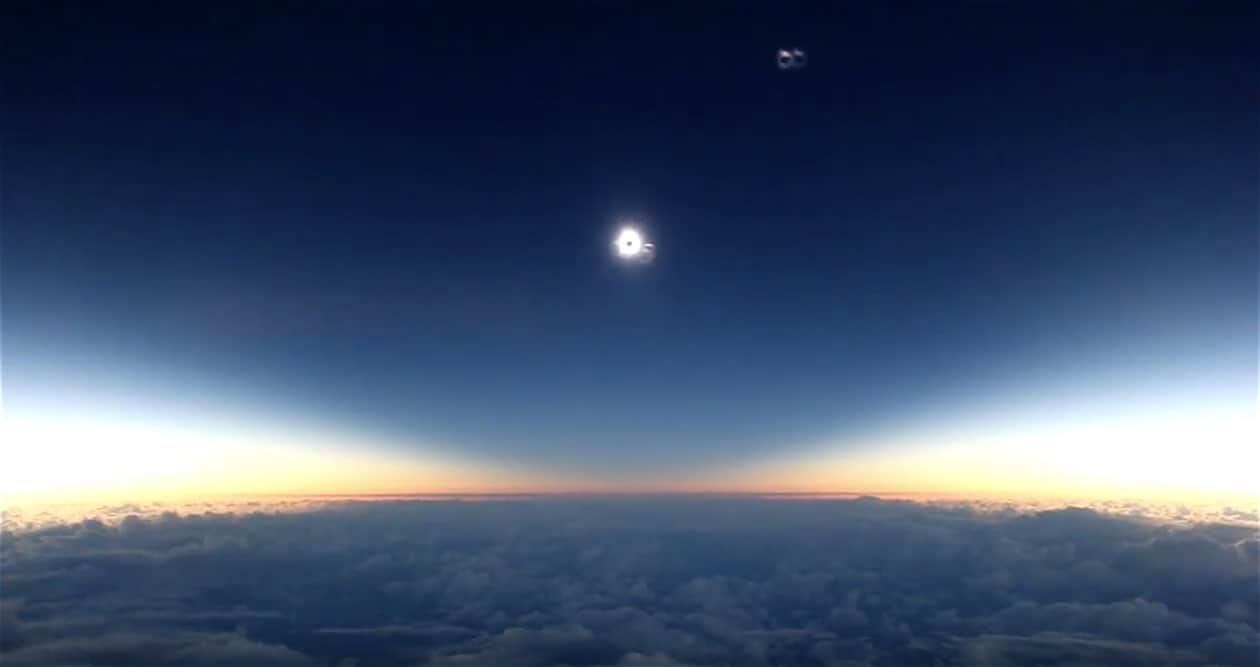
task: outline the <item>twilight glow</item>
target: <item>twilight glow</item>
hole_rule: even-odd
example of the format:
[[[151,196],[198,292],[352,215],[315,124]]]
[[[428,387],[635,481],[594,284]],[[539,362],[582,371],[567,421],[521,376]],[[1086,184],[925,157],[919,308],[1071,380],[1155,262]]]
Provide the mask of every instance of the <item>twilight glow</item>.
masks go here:
[[[702,469],[684,469],[668,461],[646,473],[622,474],[593,465],[563,472],[550,464],[471,455],[444,443],[423,443],[290,418],[283,422],[174,401],[148,403],[148,409],[135,409],[136,401],[78,398],[95,409],[7,409],[3,423],[4,465],[0,483],[10,504],[76,501],[177,500],[224,496],[336,494],[623,492],[818,493],[863,493],[1020,498],[1150,499],[1250,503],[1257,494],[1253,472],[1258,466],[1256,418],[1245,396],[1207,395],[1197,403],[1181,395],[1100,404],[1097,396],[1060,397],[1042,404],[1009,402],[900,420],[896,426],[823,438],[813,443],[777,443],[773,450]]]
[[[4,667],[179,665],[271,667],[814,667],[1058,665],[1256,667],[1260,649],[1260,247],[1255,30],[1260,4],[1254,3],[810,3],[496,3],[493,13],[471,3],[1,3],[4,46],[0,226],[0,664]]]
[[[894,58],[851,68],[858,54],[921,43],[913,36],[792,38],[786,46],[756,32],[696,50],[584,45],[580,68],[538,44],[479,44],[460,56],[461,75],[441,58],[398,61],[397,53],[355,48],[299,68],[289,61],[306,46],[242,36],[243,50],[200,58],[200,46],[163,58],[123,51],[40,60],[45,70],[16,77],[6,104],[1,495],[7,503],[211,495],[616,492],[832,492],[963,496],[1195,498],[1252,502],[1258,490],[1254,109],[1232,105],[1210,78],[1174,95],[1152,74],[1186,66],[1181,59],[1144,66],[1111,34],[1085,56],[1001,44],[937,55],[913,66]],[[775,49],[809,45],[810,68],[783,73],[774,64]],[[77,92],[50,111],[50,81]],[[202,35],[204,53],[217,54],[225,41]],[[649,265],[655,247],[668,248],[668,260]],[[508,64],[548,74],[517,77]]]

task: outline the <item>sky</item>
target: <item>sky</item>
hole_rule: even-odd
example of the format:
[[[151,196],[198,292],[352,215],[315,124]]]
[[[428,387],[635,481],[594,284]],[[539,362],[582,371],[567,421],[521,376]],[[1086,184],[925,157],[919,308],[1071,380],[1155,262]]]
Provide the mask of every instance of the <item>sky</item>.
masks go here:
[[[0,484],[9,498],[240,493],[672,491],[1255,496],[1257,332],[1257,81],[1253,6],[1126,3],[948,7],[745,3],[648,8],[627,2],[464,8],[456,4],[155,7],[124,3],[101,9],[40,3],[5,6],[2,202],[3,458]],[[617,262],[608,244],[629,223],[657,244],[652,264]],[[784,46],[807,50],[807,68],[781,72],[773,57]]]

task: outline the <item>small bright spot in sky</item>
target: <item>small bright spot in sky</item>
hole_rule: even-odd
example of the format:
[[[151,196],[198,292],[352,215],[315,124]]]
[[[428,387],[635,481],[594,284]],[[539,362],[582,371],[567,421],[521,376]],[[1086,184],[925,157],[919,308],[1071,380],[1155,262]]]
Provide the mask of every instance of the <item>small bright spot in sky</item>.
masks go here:
[[[632,228],[624,228],[619,235],[617,241],[618,252],[623,256],[632,256],[636,255],[640,252],[642,244],[641,236],[638,231]]]
[[[619,257],[626,259],[647,262],[652,260],[654,253],[654,244],[645,241],[642,234],[633,227],[623,227],[614,242],[615,249]]]
[[[790,70],[803,69],[807,63],[807,55],[802,49],[780,49],[776,55],[776,62],[780,70]]]

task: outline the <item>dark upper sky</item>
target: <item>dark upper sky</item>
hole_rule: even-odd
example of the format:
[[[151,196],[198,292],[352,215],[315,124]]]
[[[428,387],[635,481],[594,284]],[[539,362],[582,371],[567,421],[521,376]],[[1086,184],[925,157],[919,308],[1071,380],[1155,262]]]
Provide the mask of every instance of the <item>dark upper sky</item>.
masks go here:
[[[1204,396],[1253,392],[1256,348],[1257,23],[1254,3],[1070,3],[970,6],[743,3],[595,3],[462,7],[458,4],[234,3],[171,7],[123,2],[100,8],[6,2],[3,108],[4,372],[11,411],[64,402],[218,402],[430,442],[471,454],[586,471],[686,467],[787,447],[912,414],[1028,394],[1085,394],[1104,385],[1174,390],[1198,382]],[[622,266],[609,257],[608,240],[622,220],[638,220],[659,247],[652,266]],[[779,46],[807,48],[809,68],[782,73],[773,62]]]

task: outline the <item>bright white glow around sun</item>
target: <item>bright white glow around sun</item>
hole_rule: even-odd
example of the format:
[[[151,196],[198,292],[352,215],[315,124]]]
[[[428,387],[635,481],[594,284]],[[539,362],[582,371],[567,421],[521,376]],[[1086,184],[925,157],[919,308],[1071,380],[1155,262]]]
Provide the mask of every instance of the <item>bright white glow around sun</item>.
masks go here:
[[[637,228],[630,226],[626,226],[621,229],[613,243],[616,254],[620,259],[629,262],[646,264],[652,262],[655,254],[655,246]]]
[[[636,229],[628,227],[622,229],[616,241],[616,245],[618,254],[623,257],[635,257],[642,251],[643,247],[642,237]]]

